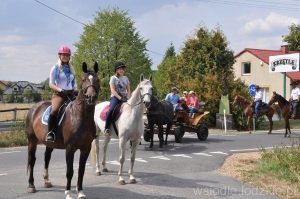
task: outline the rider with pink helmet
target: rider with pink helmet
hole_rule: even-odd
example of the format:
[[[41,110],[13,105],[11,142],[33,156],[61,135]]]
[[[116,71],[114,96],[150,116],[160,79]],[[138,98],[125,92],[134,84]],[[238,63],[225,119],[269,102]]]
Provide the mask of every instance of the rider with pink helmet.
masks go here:
[[[62,46],[58,51],[58,56],[59,58],[57,64],[52,67],[50,73],[49,86],[53,91],[52,100],[52,107],[50,115],[48,119],[48,133],[46,137],[46,142],[55,142],[55,128],[57,120],[57,116],[59,108],[63,105],[63,103],[69,99],[73,99],[75,90],[77,93],[77,88],[75,74],[75,70],[70,62],[71,52],[70,48],[66,46]]]

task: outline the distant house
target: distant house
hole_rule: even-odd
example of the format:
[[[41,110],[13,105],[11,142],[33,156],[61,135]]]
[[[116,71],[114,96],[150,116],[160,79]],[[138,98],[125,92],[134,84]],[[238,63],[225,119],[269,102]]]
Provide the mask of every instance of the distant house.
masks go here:
[[[12,85],[4,91],[4,95],[12,94],[17,97],[22,96],[24,91],[28,89],[32,90],[34,92],[41,93],[44,88],[45,87],[41,84],[38,84],[30,83],[27,81],[18,81],[18,82]],[[26,99],[25,100],[26,102]]]
[[[0,90],[1,88],[4,92],[7,88],[8,82],[4,81],[5,80],[0,80]]]
[[[233,66],[235,73],[236,78],[239,78],[244,81],[249,86],[253,84],[259,85],[262,89],[264,95],[263,100],[264,102],[268,102],[271,96],[273,91],[275,91],[283,96],[284,96],[284,73],[269,73],[269,56],[274,56],[288,54],[296,53],[300,53],[295,51],[288,51],[288,45],[283,45],[280,50],[274,50],[258,49],[246,48],[242,51],[235,55],[236,62]],[[286,98],[290,97],[291,88],[290,84],[292,81],[296,81],[300,80],[300,72],[286,72],[286,77],[285,81],[286,85]]]

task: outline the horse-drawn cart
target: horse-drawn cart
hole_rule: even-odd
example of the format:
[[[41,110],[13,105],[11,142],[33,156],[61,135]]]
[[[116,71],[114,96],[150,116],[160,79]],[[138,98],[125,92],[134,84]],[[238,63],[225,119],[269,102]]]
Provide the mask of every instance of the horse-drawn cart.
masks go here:
[[[184,110],[177,111],[175,112],[175,116],[173,120],[173,124],[171,130],[170,128],[169,134],[173,134],[175,137],[175,141],[179,144],[182,140],[183,135],[184,137],[185,132],[188,132],[192,134],[197,132],[197,136],[199,140],[203,141],[207,139],[209,133],[208,128],[204,122],[202,120],[205,115],[209,114],[209,112],[204,110],[205,103],[200,103],[200,108],[198,113],[194,113],[194,117],[190,118],[188,112]],[[145,114],[144,119],[144,127],[145,125],[144,134],[144,140],[147,142],[151,141],[150,140],[150,130],[147,121],[147,117]],[[155,124],[154,129],[154,133],[157,134],[158,132],[158,128]],[[166,127],[164,124],[164,132],[166,132]],[[151,112],[146,112],[146,114],[151,114]]]

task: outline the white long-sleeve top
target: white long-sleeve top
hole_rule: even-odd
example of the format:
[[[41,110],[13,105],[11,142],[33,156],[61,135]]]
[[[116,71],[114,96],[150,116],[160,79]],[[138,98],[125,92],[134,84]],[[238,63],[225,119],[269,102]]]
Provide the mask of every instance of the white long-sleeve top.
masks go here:
[[[259,91],[256,91],[254,99],[255,102],[259,100],[262,100],[263,99],[263,95],[261,90],[257,90]]]

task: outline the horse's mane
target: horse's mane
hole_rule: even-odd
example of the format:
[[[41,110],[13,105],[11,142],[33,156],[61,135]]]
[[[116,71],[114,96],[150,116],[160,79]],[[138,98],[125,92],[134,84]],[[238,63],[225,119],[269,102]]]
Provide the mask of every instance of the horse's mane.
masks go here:
[[[284,105],[289,102],[282,96],[280,94],[276,93],[276,94],[278,97],[279,98],[278,101],[280,100]]]
[[[241,101],[244,103],[249,103],[251,102],[247,100],[247,99],[240,95],[238,95],[238,97],[240,100]]]
[[[144,81],[140,82],[134,91],[133,91],[131,96],[129,100],[128,101],[129,104],[133,104],[137,103],[138,98],[140,97],[139,94],[139,89],[140,85],[145,85],[150,82],[150,80],[144,79]]]

